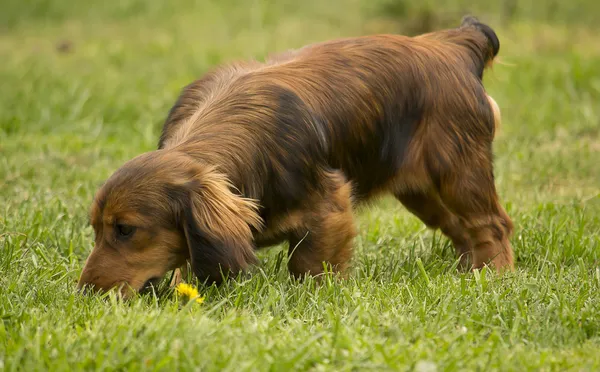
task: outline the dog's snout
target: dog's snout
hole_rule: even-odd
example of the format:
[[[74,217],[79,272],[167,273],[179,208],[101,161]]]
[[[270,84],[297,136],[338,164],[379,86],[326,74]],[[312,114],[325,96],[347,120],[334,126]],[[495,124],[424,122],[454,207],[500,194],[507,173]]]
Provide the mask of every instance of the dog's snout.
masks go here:
[[[84,295],[90,293],[92,289],[92,287],[87,284],[82,284],[81,282],[77,284],[76,293]]]
[[[95,292],[99,290],[97,283],[100,277],[96,276],[91,276],[84,268],[84,270],[77,284],[77,288],[76,289],[77,293],[85,295],[90,294]]]
[[[140,292],[145,292],[150,291],[157,288],[160,283],[161,279],[160,277],[152,277],[145,282],[140,290]]]

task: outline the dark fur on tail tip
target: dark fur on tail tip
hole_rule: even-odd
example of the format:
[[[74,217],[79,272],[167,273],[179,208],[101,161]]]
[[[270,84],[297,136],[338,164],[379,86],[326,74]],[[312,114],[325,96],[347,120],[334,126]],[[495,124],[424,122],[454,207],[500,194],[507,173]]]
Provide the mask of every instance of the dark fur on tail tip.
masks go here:
[[[465,27],[474,26],[486,36],[489,41],[492,48],[494,58],[498,53],[500,48],[500,42],[495,32],[492,28],[487,25],[480,22],[477,18],[473,16],[468,15],[462,18],[461,27]]]

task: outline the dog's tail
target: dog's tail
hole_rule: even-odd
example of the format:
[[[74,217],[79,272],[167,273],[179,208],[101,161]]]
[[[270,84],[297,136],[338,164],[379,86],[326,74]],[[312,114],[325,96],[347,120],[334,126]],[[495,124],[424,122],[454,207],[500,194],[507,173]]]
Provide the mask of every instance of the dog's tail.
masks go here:
[[[474,30],[484,36],[485,42],[481,43],[476,43],[478,51],[479,64],[476,63],[476,74],[482,79],[484,69],[492,66],[499,52],[500,46],[500,41],[495,31],[489,26],[480,22],[476,17],[470,16],[465,16],[462,20],[460,29],[465,30]],[[494,122],[495,132],[500,128],[501,122],[501,114],[500,109],[497,103],[490,95],[487,95],[487,99],[492,110]]]
[[[495,31],[489,26],[481,22],[474,16],[466,15],[462,20],[459,29],[450,30],[446,35],[447,40],[462,47],[465,52],[469,55],[470,64],[473,72],[482,81],[484,70],[492,66],[495,61],[500,49],[500,41]],[[498,130],[501,124],[501,114],[499,106],[491,96],[487,95],[487,99],[493,114],[494,126],[494,133]]]
[[[491,63],[495,58],[498,54],[500,49],[500,42],[498,37],[495,31],[489,26],[480,22],[476,17],[468,15],[468,16],[463,17],[460,28],[465,29],[469,28],[473,28],[486,37],[487,43],[483,48],[482,53],[486,63]]]
[[[468,16],[463,17],[459,29],[461,33],[466,31],[465,37],[462,43],[467,43],[470,50],[476,54],[475,56],[477,60],[477,69],[476,73],[481,77],[483,76],[483,71],[487,68],[492,66],[500,50],[500,41],[495,31],[489,26],[479,21],[476,17],[468,15]]]
[[[500,50],[500,41],[495,31],[489,26],[479,21],[476,17],[468,15],[462,18],[460,27],[437,31],[415,36],[419,39],[427,39],[440,41],[447,46],[442,52],[442,57],[447,53],[451,53],[455,56],[459,56],[466,64],[468,69],[481,81],[483,80],[483,74],[485,70],[493,65]],[[501,116],[499,106],[491,96],[487,95],[488,102],[493,115],[495,129],[498,129],[501,123]]]
[[[465,55],[474,73],[481,79],[483,78],[483,72],[494,63],[500,50],[500,41],[495,31],[489,26],[480,22],[476,17],[468,15],[462,18],[461,24],[458,28],[454,28],[441,31],[436,31],[418,36],[420,38],[434,39],[453,44],[459,47]]]

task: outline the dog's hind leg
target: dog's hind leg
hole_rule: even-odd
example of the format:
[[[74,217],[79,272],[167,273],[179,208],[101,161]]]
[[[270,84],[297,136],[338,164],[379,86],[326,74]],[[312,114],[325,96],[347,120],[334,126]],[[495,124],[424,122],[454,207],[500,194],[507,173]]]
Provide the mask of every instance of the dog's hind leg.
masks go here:
[[[321,190],[316,192],[309,198],[308,205],[303,211],[302,221],[290,235],[288,268],[291,274],[298,278],[307,274],[318,275],[324,272],[324,267],[328,266],[330,270],[343,274],[347,267],[352,256],[352,246],[356,231],[353,217],[351,195],[351,186],[340,171],[325,172],[321,180]]]
[[[509,240],[513,231],[513,222],[499,203],[494,181],[493,170],[490,152],[480,148],[477,152],[464,156],[462,162],[457,162],[460,166],[453,167],[440,174],[440,195],[443,202],[454,214],[458,216],[469,236],[473,246],[473,254],[472,259],[474,268],[480,268],[486,265],[494,266],[498,271],[513,270],[513,251]]]
[[[404,191],[395,194],[396,198],[413,214],[417,217],[428,227],[434,230],[440,229],[444,235],[448,237],[452,242],[460,261],[462,267],[468,267],[471,260],[472,248],[471,242],[468,234],[466,230],[461,224],[459,218],[455,215],[444,205],[439,196],[433,189],[428,193],[419,191],[413,192]]]

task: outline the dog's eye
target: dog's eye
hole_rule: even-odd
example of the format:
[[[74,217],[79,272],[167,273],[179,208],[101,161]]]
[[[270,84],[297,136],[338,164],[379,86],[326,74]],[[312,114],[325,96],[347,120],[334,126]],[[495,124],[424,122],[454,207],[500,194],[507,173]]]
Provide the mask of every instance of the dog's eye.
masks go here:
[[[117,233],[120,238],[126,238],[131,236],[135,231],[135,227],[127,225],[121,224],[117,224],[116,227]]]

